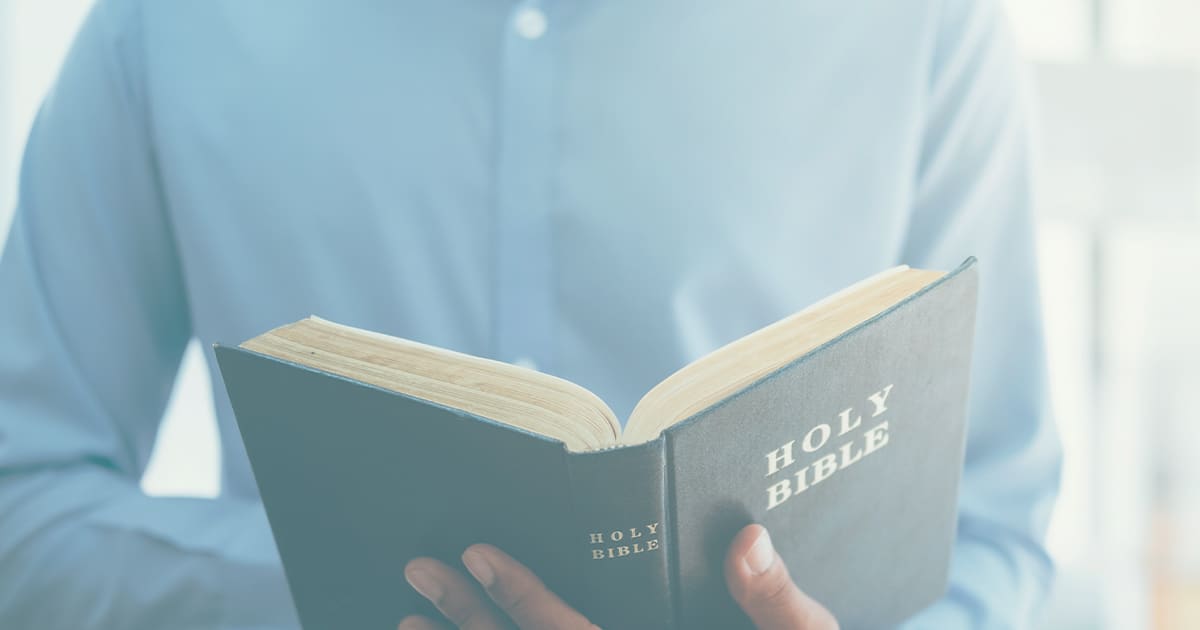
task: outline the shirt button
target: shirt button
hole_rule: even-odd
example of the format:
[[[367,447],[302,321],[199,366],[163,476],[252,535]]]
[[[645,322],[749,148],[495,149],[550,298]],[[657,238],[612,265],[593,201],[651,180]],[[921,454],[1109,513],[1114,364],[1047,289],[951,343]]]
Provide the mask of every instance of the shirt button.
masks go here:
[[[536,40],[543,36],[547,29],[548,23],[545,13],[541,10],[535,7],[522,7],[515,16],[513,24],[516,31],[520,36],[530,40]]]
[[[520,367],[531,370],[537,370],[538,368],[536,362],[530,357],[526,356],[522,356],[517,358],[514,362],[514,364]]]

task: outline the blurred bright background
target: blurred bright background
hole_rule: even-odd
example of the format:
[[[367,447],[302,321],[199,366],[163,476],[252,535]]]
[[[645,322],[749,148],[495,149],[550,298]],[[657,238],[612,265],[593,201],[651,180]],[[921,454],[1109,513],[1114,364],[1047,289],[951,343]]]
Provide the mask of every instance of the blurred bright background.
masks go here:
[[[1200,405],[1189,398],[1200,389],[1200,88],[1200,0],[1006,0],[1019,46],[1027,61],[1041,130],[1039,231],[1043,299],[1048,333],[1053,402],[1066,450],[1065,480],[1049,541],[1061,574],[1041,627],[1049,629],[1200,629]],[[19,156],[30,121],[90,0],[0,0],[0,235],[5,232],[14,203]],[[144,487],[149,493],[212,496],[218,491],[218,452],[208,380],[197,348],[189,349]]]

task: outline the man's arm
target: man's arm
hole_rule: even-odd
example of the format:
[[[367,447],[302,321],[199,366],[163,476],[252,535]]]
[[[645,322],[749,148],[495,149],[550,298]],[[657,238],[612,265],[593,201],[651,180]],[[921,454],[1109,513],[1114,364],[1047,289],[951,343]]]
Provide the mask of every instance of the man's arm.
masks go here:
[[[961,488],[958,530],[948,595],[909,623],[911,627],[964,628],[1025,627],[1048,589],[1053,567],[1042,545],[1060,474],[1059,443],[1047,409],[1042,333],[1032,230],[1032,186],[1027,114],[1014,51],[995,0],[945,0],[937,28],[916,197],[902,262],[929,268],[952,268],[969,255],[978,256],[981,288],[973,363],[965,470]]]
[[[16,216],[0,262],[0,586],[0,627],[52,629],[271,628],[295,627],[294,614],[261,506],[227,500],[162,499],[145,497],[138,489],[182,352],[192,332],[182,275],[158,182],[143,90],[137,8],[127,1],[101,1],[85,23],[35,124],[24,160]]]

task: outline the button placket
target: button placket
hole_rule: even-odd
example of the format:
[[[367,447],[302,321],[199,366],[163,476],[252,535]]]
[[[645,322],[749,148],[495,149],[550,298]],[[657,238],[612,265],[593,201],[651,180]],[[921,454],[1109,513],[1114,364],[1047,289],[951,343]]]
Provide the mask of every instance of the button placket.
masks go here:
[[[493,296],[494,314],[494,354],[498,359],[544,369],[551,365],[553,333],[553,267],[550,221],[555,153],[553,90],[555,66],[553,13],[544,1],[519,3],[510,13],[503,43],[497,116],[495,184]]]

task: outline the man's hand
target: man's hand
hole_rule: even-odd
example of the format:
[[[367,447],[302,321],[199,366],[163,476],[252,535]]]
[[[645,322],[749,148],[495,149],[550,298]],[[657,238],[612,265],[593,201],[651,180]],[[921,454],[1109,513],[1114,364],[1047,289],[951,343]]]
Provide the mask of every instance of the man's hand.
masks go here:
[[[527,568],[497,548],[481,544],[466,549],[461,560],[475,580],[469,579],[459,571],[431,558],[416,558],[406,566],[405,574],[412,587],[432,602],[444,616],[444,621],[417,616],[407,617],[399,626],[399,630],[496,630],[516,627],[522,630],[598,630],[596,626],[554,594]],[[791,580],[782,560],[773,548],[766,530],[761,525],[750,525],[739,532],[730,547],[725,560],[726,581],[731,594],[760,630],[837,630],[839,624],[826,609],[803,593]]]
[[[838,623],[830,612],[799,589],[792,580],[782,559],[774,549],[767,530],[760,525],[754,524],[742,529],[735,537],[726,555],[725,572],[727,587],[733,597],[759,630],[838,630]]]
[[[445,617],[448,623],[417,616],[407,617],[399,626],[400,630],[441,630],[451,628],[466,630],[496,630],[516,627],[522,629],[600,630],[550,591],[531,571],[499,549],[489,545],[478,544],[467,548],[462,557],[463,563],[474,578],[474,583],[460,572],[434,559],[418,558],[409,562],[405,569],[406,578],[415,590],[432,602]]]

